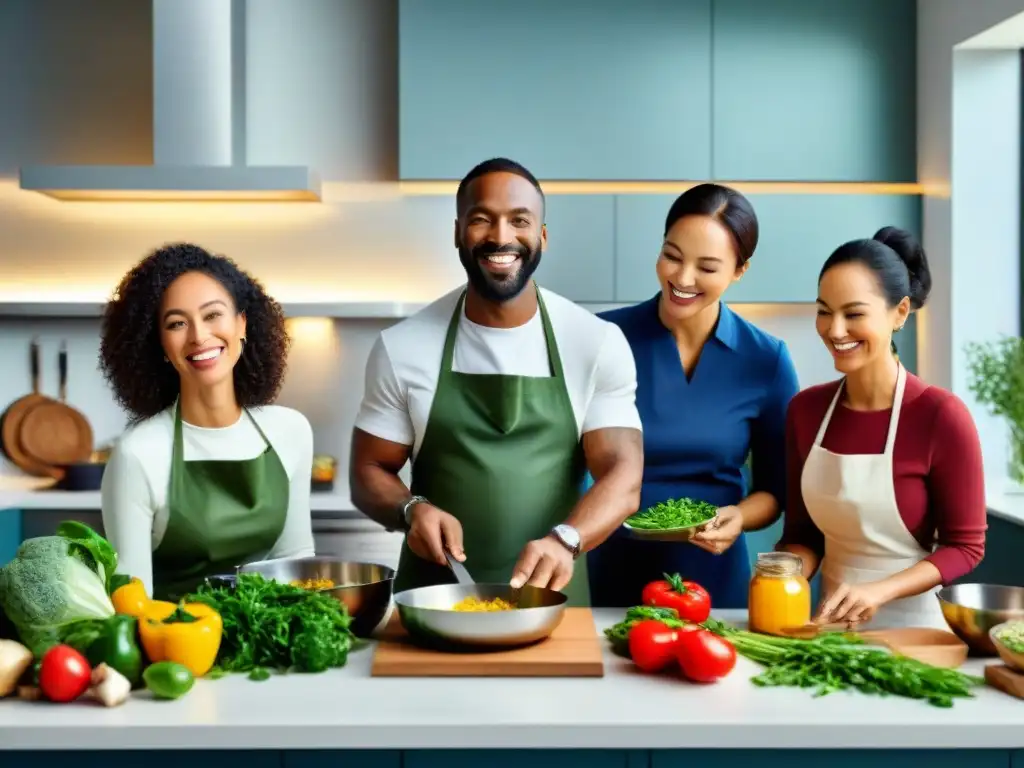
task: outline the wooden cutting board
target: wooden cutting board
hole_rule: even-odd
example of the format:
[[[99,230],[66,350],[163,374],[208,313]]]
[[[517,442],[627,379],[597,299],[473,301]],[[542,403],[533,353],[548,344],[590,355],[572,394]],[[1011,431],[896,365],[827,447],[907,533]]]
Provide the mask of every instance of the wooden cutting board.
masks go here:
[[[529,647],[511,650],[456,653],[448,653],[420,648],[410,642],[395,611],[374,652],[371,676],[406,677],[604,677],[604,667],[601,641],[590,608],[567,608],[561,623],[548,639]]]
[[[987,683],[991,686],[1009,695],[1024,700],[1024,673],[1018,672],[1003,664],[992,664],[986,666],[984,670],[984,676]]]

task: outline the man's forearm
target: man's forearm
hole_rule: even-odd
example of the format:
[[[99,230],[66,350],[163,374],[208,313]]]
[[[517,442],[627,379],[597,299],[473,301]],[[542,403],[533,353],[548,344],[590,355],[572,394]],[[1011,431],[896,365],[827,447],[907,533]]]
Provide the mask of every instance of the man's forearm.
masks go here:
[[[629,466],[615,468],[599,479],[594,484],[579,500],[566,522],[579,531],[581,542],[581,551],[590,551],[607,539],[628,517],[637,511],[640,501],[640,478]]]
[[[401,518],[401,509],[410,496],[410,491],[398,475],[382,467],[374,465],[364,465],[352,470],[350,480],[352,501],[356,509],[388,529],[394,529],[401,526],[405,523]]]
[[[628,517],[636,512],[639,506],[643,471],[643,447],[642,434],[638,429],[624,428],[609,428],[591,431],[583,436],[583,447],[594,484],[577,503],[566,521],[579,531],[582,551],[590,551],[607,539]]]

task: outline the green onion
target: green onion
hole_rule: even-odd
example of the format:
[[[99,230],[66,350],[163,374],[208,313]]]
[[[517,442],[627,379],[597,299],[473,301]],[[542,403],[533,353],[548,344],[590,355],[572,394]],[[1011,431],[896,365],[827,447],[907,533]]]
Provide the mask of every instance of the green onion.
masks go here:
[[[973,698],[972,688],[984,684],[984,679],[954,670],[937,667],[880,649],[865,647],[862,640],[853,633],[825,632],[810,640],[769,636],[734,628],[710,618],[703,626],[730,641],[741,655],[767,668],[751,681],[761,687],[783,686],[815,689],[815,696],[823,696],[836,691],[854,689],[866,694],[898,696],[929,701],[933,706],[952,707],[954,698]]]

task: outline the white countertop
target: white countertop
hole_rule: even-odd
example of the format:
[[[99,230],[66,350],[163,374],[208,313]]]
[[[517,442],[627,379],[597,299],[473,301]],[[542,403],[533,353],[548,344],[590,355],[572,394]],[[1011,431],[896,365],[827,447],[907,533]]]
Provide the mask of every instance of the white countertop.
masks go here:
[[[760,689],[748,681],[761,668],[741,657],[731,676],[713,685],[697,686],[672,677],[639,674],[629,662],[606,651],[606,677],[587,679],[523,678],[371,678],[372,646],[353,653],[346,668],[317,675],[289,675],[257,683],[242,677],[198,682],[190,693],[178,701],[160,702],[140,697],[112,710],[89,704],[53,705],[6,700],[0,702],[0,749],[238,749],[601,748],[605,749],[720,748],[1024,748],[1024,702],[983,687],[974,700],[958,700],[951,709],[936,708],[924,702],[846,692],[816,699],[806,689]],[[595,610],[599,630],[621,619],[622,610]],[[720,611],[717,617],[740,622],[744,612]],[[970,661],[964,670],[980,674],[983,661]]]

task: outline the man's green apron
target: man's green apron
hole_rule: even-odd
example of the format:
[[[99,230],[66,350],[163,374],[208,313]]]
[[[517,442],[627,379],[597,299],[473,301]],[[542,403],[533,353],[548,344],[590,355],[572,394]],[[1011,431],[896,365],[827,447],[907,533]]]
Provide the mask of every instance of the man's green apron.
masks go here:
[[[509,583],[517,558],[529,541],[546,537],[554,526],[565,521],[578,500],[585,466],[575,414],[567,391],[562,364],[548,314],[538,290],[538,300],[552,376],[546,377],[460,373],[452,371],[455,343],[466,294],[459,299],[447,331],[437,386],[424,436],[412,468],[411,491],[457,518],[462,525],[467,569],[477,582]],[[449,569],[418,557],[403,543],[395,586],[395,591],[455,581]],[[575,561],[573,580],[564,590],[571,605],[590,605],[585,556]]]
[[[209,575],[235,572],[235,567],[265,556],[273,547],[283,530],[288,510],[290,482],[281,460],[250,412],[244,411],[266,444],[266,450],[254,459],[233,461],[207,460],[184,462],[180,406],[176,404],[172,458],[168,496],[168,523],[162,540],[153,554],[154,578],[154,598],[175,600],[192,591]]]

